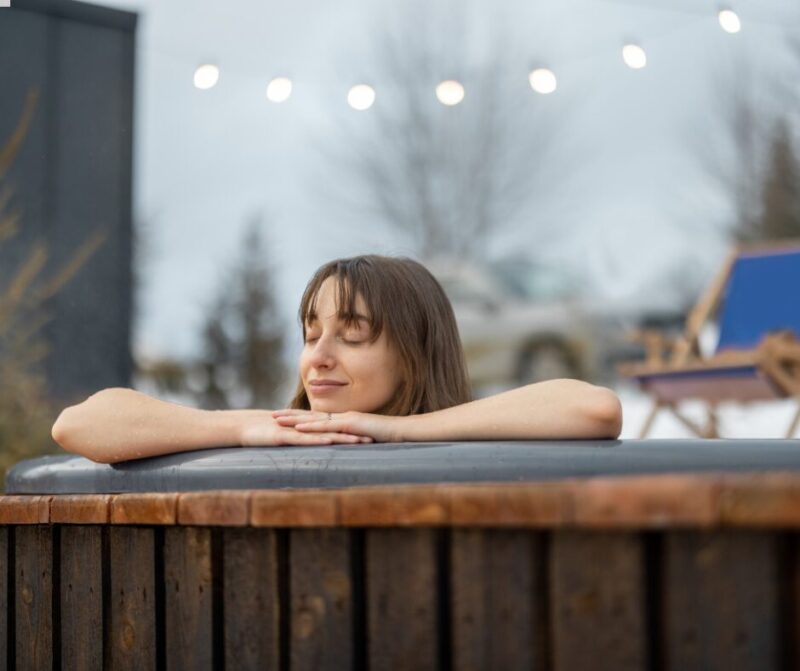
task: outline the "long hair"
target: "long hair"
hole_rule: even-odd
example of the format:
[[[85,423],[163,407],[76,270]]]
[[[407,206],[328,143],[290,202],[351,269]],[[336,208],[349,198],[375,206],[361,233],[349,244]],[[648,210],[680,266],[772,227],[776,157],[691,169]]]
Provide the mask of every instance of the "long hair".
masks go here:
[[[316,317],[316,303],[320,287],[327,278],[335,277],[337,287],[337,316],[345,322],[351,321],[356,313],[356,300],[360,295],[367,308],[372,342],[385,330],[390,344],[399,355],[401,383],[395,396],[378,413],[389,415],[408,415],[430,412],[471,401],[471,392],[463,351],[452,307],[440,284],[424,266],[414,260],[374,255],[364,255],[329,262],[318,269],[304,291],[298,314],[305,341],[306,325]],[[299,409],[310,409],[309,400],[301,379],[289,407]]]

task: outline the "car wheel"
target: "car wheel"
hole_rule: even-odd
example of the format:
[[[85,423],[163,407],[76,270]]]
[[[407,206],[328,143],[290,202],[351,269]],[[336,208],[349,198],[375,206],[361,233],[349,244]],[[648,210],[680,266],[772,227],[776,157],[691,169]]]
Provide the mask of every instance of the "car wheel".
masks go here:
[[[518,374],[518,384],[527,384],[552,379],[577,377],[577,366],[572,356],[560,345],[556,343],[544,343],[535,346],[525,352],[521,358]]]

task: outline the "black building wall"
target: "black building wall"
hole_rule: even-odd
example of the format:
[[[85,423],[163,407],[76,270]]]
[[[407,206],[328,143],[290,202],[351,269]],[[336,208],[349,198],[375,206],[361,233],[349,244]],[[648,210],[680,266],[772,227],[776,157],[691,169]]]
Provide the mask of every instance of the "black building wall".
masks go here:
[[[132,133],[136,14],[65,0],[13,0],[11,9],[0,9],[0,144],[16,126],[28,90],[38,89],[39,100],[29,133],[6,181],[15,187],[14,204],[22,211],[21,230],[11,242],[0,245],[0,277],[10,275],[36,238],[46,241],[50,253],[49,270],[59,269],[96,230],[105,230],[106,241],[65,288],[47,306],[53,318],[44,331],[51,350],[45,365],[50,393],[63,399],[109,386],[128,386],[132,371],[130,336],[132,297],[131,249]]]

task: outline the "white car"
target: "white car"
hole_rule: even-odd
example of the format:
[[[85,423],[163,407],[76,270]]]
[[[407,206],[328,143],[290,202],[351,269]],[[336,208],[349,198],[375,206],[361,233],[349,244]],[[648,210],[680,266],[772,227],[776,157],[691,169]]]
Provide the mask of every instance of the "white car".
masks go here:
[[[612,314],[610,308],[587,299],[577,281],[560,268],[523,260],[509,260],[488,264],[460,263],[440,259],[427,264],[442,285],[453,305],[474,388],[505,387],[561,377],[572,377],[600,383],[613,382],[617,361],[641,358],[642,347],[626,340],[626,332],[637,325],[640,317],[630,312]]]

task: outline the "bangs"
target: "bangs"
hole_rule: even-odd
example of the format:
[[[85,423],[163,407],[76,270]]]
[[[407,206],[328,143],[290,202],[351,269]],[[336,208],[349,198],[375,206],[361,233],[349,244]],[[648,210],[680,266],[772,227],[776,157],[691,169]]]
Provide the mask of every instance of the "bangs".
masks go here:
[[[305,337],[307,325],[318,319],[317,304],[320,289],[327,278],[334,277],[336,282],[336,303],[337,317],[349,327],[356,326],[364,319],[369,326],[371,342],[377,341],[382,332],[385,324],[384,303],[368,281],[368,275],[361,266],[358,259],[334,261],[320,268],[307,286],[301,301],[298,317]],[[367,311],[359,311],[357,301],[360,296]]]

